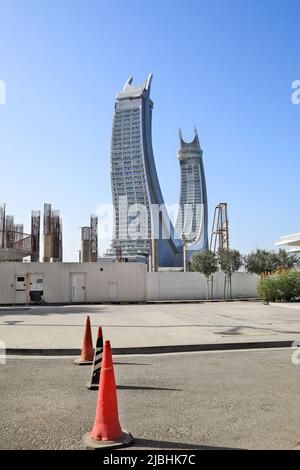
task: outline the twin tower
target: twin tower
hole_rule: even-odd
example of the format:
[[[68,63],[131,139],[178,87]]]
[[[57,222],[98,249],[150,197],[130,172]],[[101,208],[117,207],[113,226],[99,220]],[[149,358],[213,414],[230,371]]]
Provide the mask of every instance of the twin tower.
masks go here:
[[[184,142],[180,130],[178,157],[180,163],[181,177],[180,199],[176,223],[174,228],[165,206],[157,174],[152,146],[152,117],[153,103],[150,97],[152,73],[144,83],[133,86],[131,76],[126,82],[122,91],[117,94],[114,113],[111,146],[111,181],[114,215],[113,239],[108,254],[113,255],[119,252],[124,256],[149,256],[155,239],[157,261],[158,267],[180,267],[183,262],[183,245],[186,244],[190,260],[194,252],[208,249],[208,224],[207,195],[202,155],[202,151],[196,129],[194,139],[191,143]]]

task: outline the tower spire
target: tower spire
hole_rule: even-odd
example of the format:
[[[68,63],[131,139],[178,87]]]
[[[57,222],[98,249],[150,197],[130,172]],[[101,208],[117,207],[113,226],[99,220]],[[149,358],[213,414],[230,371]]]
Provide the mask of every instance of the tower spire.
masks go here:
[[[198,133],[196,126],[194,126],[195,139],[194,140],[198,145],[201,149],[199,138]]]
[[[123,88],[123,91],[125,91],[131,84],[133,80],[133,78],[131,75],[126,82]]]
[[[179,134],[179,144],[180,148],[182,148],[184,141],[183,141],[181,128],[180,127],[178,132]]]

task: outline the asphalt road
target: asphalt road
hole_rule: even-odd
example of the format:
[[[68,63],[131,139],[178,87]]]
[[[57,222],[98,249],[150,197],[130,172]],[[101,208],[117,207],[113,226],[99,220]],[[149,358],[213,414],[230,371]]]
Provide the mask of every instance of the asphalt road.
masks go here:
[[[300,445],[300,367],[291,363],[291,350],[255,350],[146,356],[114,357],[115,372],[118,389],[119,414],[122,427],[131,432],[136,439],[134,448],[157,449],[196,449],[217,448],[270,449],[293,449]],[[81,438],[92,426],[94,420],[97,392],[88,391],[85,386],[90,377],[90,367],[74,366],[72,358],[9,358],[6,365],[0,365],[0,414],[1,418],[0,449],[82,449]]]

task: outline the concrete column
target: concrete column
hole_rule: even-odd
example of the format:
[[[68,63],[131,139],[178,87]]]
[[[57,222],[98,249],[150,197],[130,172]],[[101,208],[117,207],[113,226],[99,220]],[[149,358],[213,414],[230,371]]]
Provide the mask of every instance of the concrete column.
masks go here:
[[[188,252],[189,254],[188,246],[186,240],[184,240],[183,253],[183,262],[184,272],[189,272],[189,259]]]
[[[156,239],[151,239],[151,271],[153,272],[157,272],[158,270],[158,240]]]

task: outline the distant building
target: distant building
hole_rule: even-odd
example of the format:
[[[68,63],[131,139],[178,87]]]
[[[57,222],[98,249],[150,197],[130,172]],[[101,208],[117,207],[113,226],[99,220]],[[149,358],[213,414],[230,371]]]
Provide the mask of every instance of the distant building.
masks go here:
[[[179,144],[178,157],[180,164],[181,181],[179,210],[175,227],[177,234],[186,239],[190,259],[195,252],[208,249],[208,218],[207,195],[205,176],[202,156],[203,152],[201,148],[196,128],[195,129],[195,136],[192,142],[186,142],[183,140],[181,130],[179,130]]]
[[[159,266],[182,266],[182,241],[174,238],[174,229],[165,208],[156,170],[152,146],[151,126],[153,103],[150,97],[150,90],[152,75],[151,73],[145,82],[136,86],[132,85],[132,77],[128,79],[122,91],[117,94],[113,122],[111,149],[111,182],[114,211],[114,223],[112,244],[106,255],[116,255],[118,251],[120,256],[125,257],[138,255],[147,256],[151,253],[151,238],[157,238],[156,253]]]
[[[290,253],[300,253],[300,233],[296,233],[294,234],[282,236],[279,240],[275,242],[275,245],[281,247],[286,247]]]

